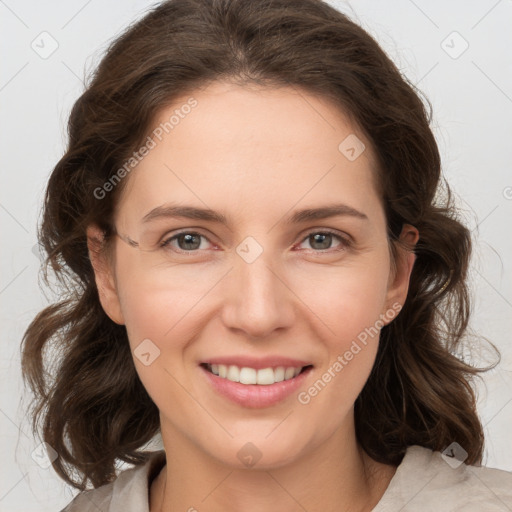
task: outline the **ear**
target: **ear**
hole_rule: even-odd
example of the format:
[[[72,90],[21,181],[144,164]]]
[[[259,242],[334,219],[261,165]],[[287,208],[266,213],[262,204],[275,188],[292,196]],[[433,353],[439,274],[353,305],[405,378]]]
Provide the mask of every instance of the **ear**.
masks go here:
[[[396,310],[398,305],[402,308],[405,302],[407,295],[409,286],[410,278],[416,257],[414,252],[414,248],[419,239],[419,231],[413,226],[408,224],[404,224],[399,238],[403,245],[398,245],[396,261],[394,263],[394,271],[391,271],[386,298],[386,312],[391,308]]]
[[[94,270],[96,283],[101,304],[105,312],[111,320],[120,325],[124,325],[124,318],[122,313],[113,270],[112,266],[103,250],[104,232],[96,224],[92,224],[87,227],[86,234],[90,260]]]

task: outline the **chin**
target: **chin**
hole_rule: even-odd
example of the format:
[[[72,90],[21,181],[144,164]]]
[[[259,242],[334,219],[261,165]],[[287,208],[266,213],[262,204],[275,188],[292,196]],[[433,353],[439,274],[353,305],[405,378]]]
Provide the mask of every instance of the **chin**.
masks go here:
[[[276,469],[287,465],[297,460],[300,456],[300,452],[298,441],[288,431],[286,434],[287,443],[277,435],[266,432],[259,435],[254,435],[240,436],[230,440],[229,444],[224,446],[225,450],[212,452],[210,445],[208,448],[209,453],[222,464],[235,469],[244,469],[267,470]]]

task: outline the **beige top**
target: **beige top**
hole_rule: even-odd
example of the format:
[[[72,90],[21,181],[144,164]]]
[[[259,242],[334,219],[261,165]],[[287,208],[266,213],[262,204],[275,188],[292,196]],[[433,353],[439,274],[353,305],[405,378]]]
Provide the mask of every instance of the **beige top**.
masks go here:
[[[484,467],[450,464],[443,458],[442,454],[414,444],[408,447],[405,455],[381,499],[371,512],[512,512],[512,472]],[[80,493],[62,512],[149,512],[149,493],[150,483],[158,474],[165,463],[165,451],[159,451],[154,453],[146,464],[121,472],[115,481],[101,487]]]

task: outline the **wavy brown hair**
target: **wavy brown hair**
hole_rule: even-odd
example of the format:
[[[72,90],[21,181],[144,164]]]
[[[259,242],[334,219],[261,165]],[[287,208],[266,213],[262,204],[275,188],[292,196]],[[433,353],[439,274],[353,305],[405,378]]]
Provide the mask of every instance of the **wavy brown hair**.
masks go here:
[[[458,218],[446,183],[442,199],[439,192],[442,181],[439,151],[431,129],[432,106],[404,76],[371,36],[341,12],[319,0],[169,0],[153,8],[112,43],[72,109],[68,125],[69,140],[66,151],[49,178],[38,235],[47,256],[43,269],[46,284],[49,264],[59,280],[61,300],[43,309],[28,326],[22,342],[22,371],[35,396],[31,413],[34,430],[60,454],[52,466],[63,479],[80,490],[113,481],[118,461],[141,465],[149,455],[143,448],[159,431],[159,412],[142,385],[135,370],[125,327],[112,322],[101,307],[87,245],[86,227],[94,222],[105,232],[103,250],[110,255],[114,210],[129,176],[105,195],[97,192],[145,141],[157,113],[185,94],[221,78],[237,84],[296,87],[330,100],[359,126],[373,146],[379,162],[378,182],[387,218],[390,246],[396,258],[399,233],[404,222],[416,226],[420,235],[407,300],[399,316],[381,331],[378,353],[370,375],[355,404],[356,439],[373,459],[398,466],[409,444],[441,451],[455,440],[468,452],[467,464],[481,464],[484,438],[470,381],[481,371],[455,355],[468,329],[470,299],[466,282],[471,249],[471,234]]]

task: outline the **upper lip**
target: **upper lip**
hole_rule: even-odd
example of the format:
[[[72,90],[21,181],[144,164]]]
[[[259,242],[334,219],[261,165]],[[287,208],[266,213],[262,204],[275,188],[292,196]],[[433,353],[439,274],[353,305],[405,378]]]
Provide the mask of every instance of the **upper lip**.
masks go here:
[[[257,358],[246,356],[238,356],[215,357],[202,361],[202,364],[220,364],[228,366],[233,365],[240,367],[247,367],[257,369],[284,367],[301,367],[312,365],[310,362],[293,358],[274,356],[269,356],[261,358]]]

